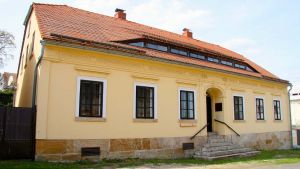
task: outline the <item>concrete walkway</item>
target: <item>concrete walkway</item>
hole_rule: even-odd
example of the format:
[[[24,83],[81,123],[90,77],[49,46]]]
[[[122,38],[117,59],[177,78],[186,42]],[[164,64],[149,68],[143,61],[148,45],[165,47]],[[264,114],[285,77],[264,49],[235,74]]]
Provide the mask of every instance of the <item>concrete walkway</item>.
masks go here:
[[[137,167],[133,167],[131,168],[138,169],[300,169],[300,163],[286,164],[280,164],[260,163],[234,163],[232,164],[212,165],[180,165],[176,164],[162,165],[153,165],[149,164],[142,166]]]

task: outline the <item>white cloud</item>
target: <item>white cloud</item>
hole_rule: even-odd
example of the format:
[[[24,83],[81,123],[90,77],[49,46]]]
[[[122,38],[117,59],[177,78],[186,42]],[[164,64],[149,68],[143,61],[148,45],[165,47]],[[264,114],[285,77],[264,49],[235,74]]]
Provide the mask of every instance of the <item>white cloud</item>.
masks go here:
[[[112,16],[115,8],[121,8],[127,10],[127,16],[128,20],[134,21],[140,23],[151,26],[156,27],[170,31],[181,33],[182,29],[186,27],[190,29],[195,32],[199,29],[207,29],[213,25],[213,18],[211,12],[207,10],[199,9],[199,7],[195,6],[188,5],[185,1],[175,0],[168,1],[162,0],[135,1],[115,0],[105,1],[107,0],[77,0],[71,5],[91,11]]]

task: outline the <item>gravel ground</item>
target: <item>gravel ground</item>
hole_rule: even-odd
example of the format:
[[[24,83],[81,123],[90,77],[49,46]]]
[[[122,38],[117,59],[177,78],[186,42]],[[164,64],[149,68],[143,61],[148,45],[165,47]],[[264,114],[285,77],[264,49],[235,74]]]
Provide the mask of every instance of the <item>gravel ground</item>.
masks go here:
[[[132,168],[137,169],[300,169],[300,163],[286,164],[279,164],[261,163],[235,163],[231,164],[213,165],[180,165],[176,164],[162,165],[155,165],[147,164],[143,166],[135,167]]]

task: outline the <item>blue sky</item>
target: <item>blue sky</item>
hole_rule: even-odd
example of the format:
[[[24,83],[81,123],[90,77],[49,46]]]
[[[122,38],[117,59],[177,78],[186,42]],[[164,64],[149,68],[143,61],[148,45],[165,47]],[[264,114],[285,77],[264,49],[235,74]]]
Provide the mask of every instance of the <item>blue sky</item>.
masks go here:
[[[224,46],[241,54],[265,68],[281,78],[291,81],[298,88],[300,88],[300,18],[300,1],[296,0],[291,0],[287,1],[283,0],[245,0],[241,1],[237,0],[192,0],[188,1],[182,0],[149,0],[145,1],[133,0],[66,0],[42,0],[34,2],[64,4],[108,15],[113,16],[115,8],[121,8],[126,10],[128,19],[137,22],[164,29],[181,34],[183,28],[186,27],[192,30],[195,38]],[[7,65],[1,71],[7,71],[16,72],[23,31],[24,29],[23,22],[28,9],[32,1],[20,0],[0,0],[0,15],[1,17],[0,28],[8,31],[14,34],[16,38],[17,47],[14,53],[15,59],[7,61]]]

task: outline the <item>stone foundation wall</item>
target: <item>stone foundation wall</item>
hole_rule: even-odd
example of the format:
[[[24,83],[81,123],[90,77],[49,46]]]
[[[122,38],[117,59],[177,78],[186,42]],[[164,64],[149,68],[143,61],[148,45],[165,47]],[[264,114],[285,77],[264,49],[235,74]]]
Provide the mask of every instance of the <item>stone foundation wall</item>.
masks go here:
[[[151,158],[184,158],[186,154],[191,152],[185,153],[182,147],[182,143],[194,143],[195,149],[199,149],[201,145],[206,142],[206,137],[199,137],[199,136],[190,141],[190,137],[159,138],[147,138],[125,139],[100,139],[94,140],[90,139],[68,140],[36,140],[36,160],[49,161],[72,161],[89,159],[90,160],[112,159],[133,158],[144,158],[142,159]],[[81,147],[100,147],[100,156],[88,157],[81,157]]]
[[[134,158],[140,158],[144,159],[151,158],[182,158],[190,156],[194,151],[185,151],[181,148],[183,143],[194,143],[194,148],[199,150],[203,144],[207,143],[207,137],[201,136],[197,136],[192,140],[188,137],[158,138],[147,138],[125,139],[99,139],[95,140],[89,139],[67,140],[37,140],[36,145],[36,160],[55,161],[67,161],[86,160],[84,159],[92,160],[111,159]],[[246,147],[248,147],[260,150],[265,149],[269,150],[272,149],[291,149],[290,134],[289,130],[284,132],[276,132],[252,134],[244,134],[239,137],[234,135],[230,135],[224,136],[228,141]],[[81,156],[81,147],[100,147],[100,156],[86,157]]]
[[[259,150],[263,150],[282,149],[290,149],[291,147],[291,142],[290,131],[280,131],[278,132],[256,133],[252,134],[243,134],[239,137],[235,135],[229,135],[225,136],[226,139],[231,142],[245,147],[253,148]]]

